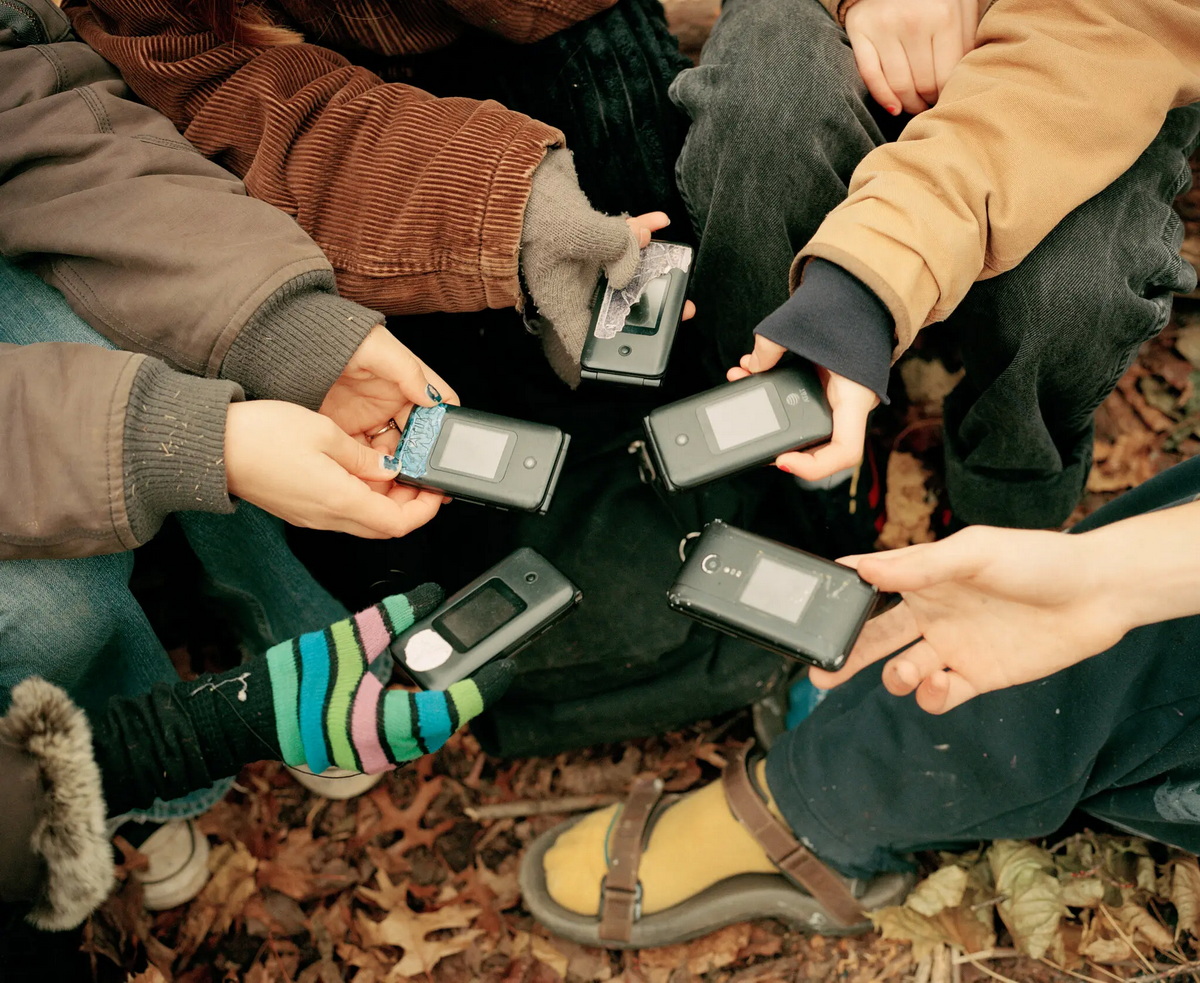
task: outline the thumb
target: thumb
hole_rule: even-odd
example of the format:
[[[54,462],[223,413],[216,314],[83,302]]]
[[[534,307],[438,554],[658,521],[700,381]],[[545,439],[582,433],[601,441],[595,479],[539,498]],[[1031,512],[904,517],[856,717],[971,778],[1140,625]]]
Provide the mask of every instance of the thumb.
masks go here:
[[[615,289],[622,289],[630,283],[636,271],[641,258],[641,246],[638,233],[626,223],[622,222],[625,235],[621,241],[614,226],[613,233],[616,240],[612,253],[604,260],[604,270],[610,285]]]
[[[323,449],[326,455],[350,474],[365,481],[387,481],[394,480],[400,472],[399,447],[395,455],[389,456],[365,443],[361,443],[339,429],[332,433],[328,442]]]
[[[774,367],[779,361],[787,350],[782,346],[766,338],[762,335],[756,333],[753,351],[742,358],[740,362],[742,368],[751,373],[759,373]]]
[[[448,700],[454,705],[459,726],[472,719],[497,701],[508,689],[515,675],[515,668],[511,658],[501,658],[488,663],[472,676],[451,685],[446,692]]]
[[[965,548],[952,537],[940,542],[910,546],[903,549],[860,557],[857,566],[858,572],[866,580],[883,590],[899,592],[920,590],[944,582],[962,579],[976,572],[982,561],[973,550]]]
[[[375,606],[389,632],[391,641],[413,624],[434,610],[442,601],[444,593],[437,584],[423,583],[405,593],[391,595],[385,598]]]

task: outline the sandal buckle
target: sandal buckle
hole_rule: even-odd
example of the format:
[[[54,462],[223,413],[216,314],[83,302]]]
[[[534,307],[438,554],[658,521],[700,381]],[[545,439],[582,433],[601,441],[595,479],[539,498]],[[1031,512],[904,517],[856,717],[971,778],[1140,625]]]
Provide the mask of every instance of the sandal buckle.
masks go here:
[[[639,879],[634,889],[626,888],[608,884],[607,874],[600,882],[600,891],[602,899],[606,896],[615,896],[616,901],[629,904],[631,909],[631,921],[638,921],[642,915],[643,887]]]

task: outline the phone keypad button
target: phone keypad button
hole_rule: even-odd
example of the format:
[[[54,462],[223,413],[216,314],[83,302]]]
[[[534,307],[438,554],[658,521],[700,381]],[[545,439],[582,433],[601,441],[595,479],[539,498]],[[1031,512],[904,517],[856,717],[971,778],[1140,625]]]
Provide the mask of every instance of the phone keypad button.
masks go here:
[[[685,446],[689,442],[689,438],[687,434],[682,433],[675,436],[675,443],[679,446]]]
[[[538,462],[536,458],[529,456],[524,459],[522,463],[524,468],[528,469],[532,469],[536,467]]]

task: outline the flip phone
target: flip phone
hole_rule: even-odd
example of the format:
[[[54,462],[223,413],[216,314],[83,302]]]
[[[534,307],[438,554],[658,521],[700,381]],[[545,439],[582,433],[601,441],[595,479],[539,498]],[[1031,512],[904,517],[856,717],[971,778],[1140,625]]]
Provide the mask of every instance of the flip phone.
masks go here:
[[[555,427],[443,403],[432,407],[415,407],[410,414],[397,449],[400,460],[399,482],[442,492],[458,499],[497,507],[546,514],[563,465],[570,437]]]
[[[642,250],[638,268],[629,284],[617,291],[602,277],[594,299],[591,322],[581,358],[582,378],[652,387],[662,384],[685,302],[693,250],[685,244],[654,240]]]
[[[412,680],[423,689],[443,689],[469,676],[493,659],[510,656],[550,629],[572,611],[583,596],[577,587],[542,556],[530,548],[520,548],[455,593],[429,615],[412,625],[392,643],[390,651],[397,664],[403,667]]]
[[[715,520],[704,527],[667,596],[671,608],[711,627],[748,640],[771,651],[833,672],[842,667],[875,603],[878,590],[847,567]]]
[[[783,451],[807,447],[828,440],[832,432],[832,416],[814,371],[806,366],[787,365],[731,382],[653,410],[644,419],[648,448],[663,486],[669,491],[687,489],[771,461]]]

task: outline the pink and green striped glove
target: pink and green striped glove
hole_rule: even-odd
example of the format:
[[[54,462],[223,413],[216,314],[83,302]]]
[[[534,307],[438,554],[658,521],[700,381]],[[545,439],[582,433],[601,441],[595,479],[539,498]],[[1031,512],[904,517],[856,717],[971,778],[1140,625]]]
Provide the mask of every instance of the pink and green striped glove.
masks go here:
[[[283,761],[292,766],[306,765],[317,774],[332,766],[369,773],[385,771],[400,763],[437,750],[456,730],[500,697],[510,684],[514,670],[508,659],[495,660],[472,677],[453,684],[446,691],[415,691],[389,687],[394,663],[388,648],[394,638],[441,603],[442,592],[436,585],[424,584],[405,594],[389,596],[377,605],[323,629],[274,645],[266,654],[272,692],[276,733]]]

